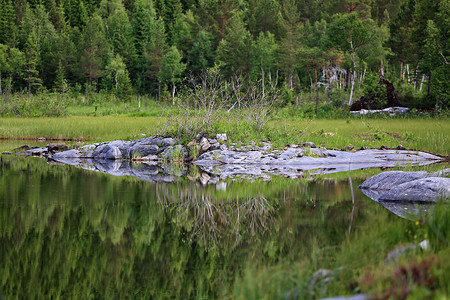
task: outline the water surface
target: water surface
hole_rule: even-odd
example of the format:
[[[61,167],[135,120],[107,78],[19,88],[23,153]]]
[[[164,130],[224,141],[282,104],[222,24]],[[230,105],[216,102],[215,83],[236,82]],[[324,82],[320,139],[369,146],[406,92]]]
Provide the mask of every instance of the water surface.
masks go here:
[[[362,194],[356,187],[366,178],[380,171],[358,171],[310,180],[275,178],[270,182],[224,181],[214,185],[203,186],[198,179],[179,178],[175,183],[153,183],[126,176],[119,177],[86,170],[67,165],[50,165],[45,159],[29,157],[0,156],[0,232],[1,236],[0,297],[33,299],[46,298],[82,299],[91,298],[205,298],[219,298],[230,294],[235,283],[249,265],[258,268],[310,259],[312,247],[333,249],[360,227],[388,218],[395,222],[405,222]]]

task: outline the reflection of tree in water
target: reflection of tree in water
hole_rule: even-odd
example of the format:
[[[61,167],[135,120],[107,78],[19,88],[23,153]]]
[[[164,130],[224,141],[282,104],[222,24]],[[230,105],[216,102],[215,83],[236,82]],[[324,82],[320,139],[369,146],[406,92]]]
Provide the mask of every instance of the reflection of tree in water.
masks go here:
[[[230,243],[236,246],[244,240],[248,241],[268,230],[275,222],[273,216],[275,212],[275,207],[260,193],[254,196],[240,197],[230,197],[219,199],[215,198],[206,190],[189,187],[179,188],[174,196],[170,194],[167,186],[159,186],[157,189],[157,200],[166,212],[171,212],[171,217],[174,222],[185,230],[190,243],[195,242],[203,244],[207,246],[216,246]]]
[[[258,266],[280,262],[290,262],[307,258],[312,247],[327,249],[344,238],[348,230],[347,210],[352,208],[348,186],[327,181],[319,182],[285,181],[249,184],[247,182],[230,184],[225,191],[216,190],[214,186],[200,187],[189,181],[181,181],[176,184],[153,184],[130,177],[117,177],[88,172],[68,166],[49,166],[43,160],[8,158],[0,158],[0,206],[0,234],[2,241],[0,248],[0,280],[3,284],[1,292],[7,298],[128,298],[219,298],[230,289],[247,263]],[[364,219],[357,215],[364,211],[356,209],[354,225]],[[349,205],[340,205],[346,200]]]

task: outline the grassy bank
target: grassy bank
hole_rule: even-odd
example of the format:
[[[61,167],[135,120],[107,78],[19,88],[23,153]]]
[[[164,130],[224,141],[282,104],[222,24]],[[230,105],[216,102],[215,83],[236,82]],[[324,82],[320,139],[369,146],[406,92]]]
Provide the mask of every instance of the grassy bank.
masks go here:
[[[403,219],[400,225],[396,216],[386,215],[382,221],[377,215],[377,221],[384,225],[374,228],[373,222],[369,222],[345,238],[339,246],[330,248],[311,247],[309,254],[292,264],[279,264],[266,268],[255,268],[249,264],[241,279],[235,282],[233,293],[235,299],[314,299],[339,295],[350,295],[362,293],[371,295],[372,299],[447,299],[450,294],[449,234],[447,229],[449,225],[450,206],[439,203],[440,207],[434,209],[434,214],[421,222],[413,222]],[[388,253],[405,245],[417,244],[425,239],[430,242],[429,249],[425,251],[418,248],[405,252],[392,261],[385,260]],[[314,273],[318,270],[330,270],[329,273]]]
[[[450,154],[450,122],[445,119],[418,118],[370,119],[352,118],[330,119],[297,119],[293,117],[285,119],[276,119],[269,122],[262,131],[258,132],[247,121],[236,122],[233,118],[227,117],[224,113],[219,122],[214,123],[210,129],[211,133],[227,132],[232,142],[245,143],[254,140],[263,140],[270,141],[277,147],[309,141],[328,148],[336,148],[340,149],[350,145],[357,149],[364,146],[371,148],[377,148],[383,145],[394,148],[401,144],[408,149],[425,151],[445,156]],[[166,120],[156,116],[149,116],[139,117],[134,114],[109,116],[74,116],[59,118],[0,118],[0,139],[37,139],[42,137],[65,140],[79,140],[89,142],[95,142],[119,139],[131,140],[150,135],[156,134]]]

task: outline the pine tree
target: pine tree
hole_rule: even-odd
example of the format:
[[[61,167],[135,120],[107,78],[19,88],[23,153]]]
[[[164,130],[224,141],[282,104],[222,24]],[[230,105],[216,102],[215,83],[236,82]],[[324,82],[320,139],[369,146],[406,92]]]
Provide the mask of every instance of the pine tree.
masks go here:
[[[131,22],[132,26],[136,52],[138,56],[143,56],[145,49],[149,46],[152,35],[155,30],[156,17],[156,13],[153,7],[153,4],[151,0],[137,0],[135,3],[133,12],[131,16]]]
[[[291,91],[293,88],[293,74],[296,66],[295,54],[300,48],[300,31],[302,27],[300,20],[300,15],[295,4],[294,0],[284,0],[282,4],[282,13],[283,17],[282,24],[285,32],[284,37],[280,42],[280,45],[278,55],[278,66],[281,71],[285,73],[287,85]]]
[[[238,12],[239,4],[238,0],[199,0],[198,6],[195,11],[199,22],[203,29],[216,35],[218,42],[225,38],[224,37],[226,32],[227,25],[231,18]]]
[[[247,11],[249,22],[249,29],[253,36],[256,37],[262,32],[269,32],[274,34],[277,36],[281,35],[282,30],[281,21],[281,13],[279,1],[273,0],[250,0],[249,5],[252,9]]]
[[[7,71],[7,52],[8,48],[6,45],[0,44],[0,97],[3,93],[2,86],[2,78],[3,74]]]
[[[150,79],[157,79],[158,86],[157,93],[157,99],[160,100],[161,90],[161,80],[157,77],[161,70],[161,62],[165,54],[167,46],[166,41],[164,21],[161,19],[157,19],[155,25],[154,31],[152,35],[152,39],[149,45],[145,50],[145,57],[148,63],[148,74],[150,75]]]
[[[57,72],[56,71],[55,89],[58,93],[63,94],[67,93],[69,86],[67,81],[65,77],[65,73],[64,68],[62,64],[61,60],[59,60]]]
[[[123,7],[116,7],[115,11],[108,17],[107,22],[107,35],[109,43],[111,46],[111,50],[113,54],[120,54],[127,66],[131,66],[134,62],[136,57],[135,45],[133,41],[133,31],[126,12]]]
[[[172,38],[172,43],[181,51],[186,55],[192,48],[197,35],[200,29],[200,27],[194,16],[193,11],[189,10],[184,14],[179,15],[175,22],[174,27]]]
[[[17,28],[14,23],[15,19],[14,4],[12,0],[0,0],[0,43],[7,45],[13,46],[15,44],[15,40],[17,32]]]
[[[199,74],[205,71],[209,68],[213,66],[214,58],[214,54],[212,48],[212,44],[213,36],[209,32],[201,31],[197,36],[192,47],[188,54],[189,70],[194,74]]]
[[[37,68],[39,61],[39,50],[40,52],[38,40],[35,30],[33,30],[30,34],[27,40],[26,47],[26,62],[25,66],[26,70],[25,72],[26,76],[26,80],[28,85],[28,91],[29,97],[31,97],[31,93],[38,90],[42,87],[42,81],[39,76],[39,72]]]
[[[221,68],[225,76],[229,76],[237,74],[242,74],[247,77],[249,75],[251,67],[251,50],[253,41],[250,32],[246,29],[241,15],[237,14],[232,18],[230,20],[225,33],[224,39],[221,41],[217,50],[217,61],[221,64]]]
[[[394,19],[390,22],[390,38],[386,45],[392,50],[392,54],[390,57],[392,63],[398,63],[400,68],[400,79],[403,79],[403,71],[405,63],[409,62],[415,64],[417,61],[417,55],[411,40],[413,12],[414,12],[415,0],[408,0],[401,6],[400,10]]]
[[[348,105],[353,104],[353,95],[357,71],[358,55],[364,54],[363,52],[369,47],[376,34],[375,23],[371,20],[361,20],[355,12],[348,14],[338,14],[334,16],[328,30],[328,38],[330,42],[330,47],[335,47],[340,50],[347,53],[349,55],[353,68],[353,74],[351,77],[351,90]]]
[[[104,73],[103,68],[103,57],[108,51],[108,45],[106,40],[104,24],[100,16],[94,14],[94,16],[90,18],[86,26],[83,31],[81,44],[83,51],[81,58],[81,74],[88,78],[89,87],[91,87],[93,81],[103,76]]]

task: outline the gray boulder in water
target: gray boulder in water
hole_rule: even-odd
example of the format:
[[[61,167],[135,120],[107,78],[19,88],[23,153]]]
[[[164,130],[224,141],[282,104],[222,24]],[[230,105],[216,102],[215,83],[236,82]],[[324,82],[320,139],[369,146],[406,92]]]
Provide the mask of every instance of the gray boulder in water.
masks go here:
[[[440,198],[448,201],[450,194],[450,178],[430,177],[415,180],[401,184],[393,188],[379,198],[379,201],[389,201],[412,202],[435,202]]]
[[[387,171],[389,172],[384,172],[376,175],[368,179],[362,184],[358,187],[361,189],[380,190],[386,191],[391,189],[401,184],[426,177],[429,173],[422,171],[413,172],[397,171]]]

